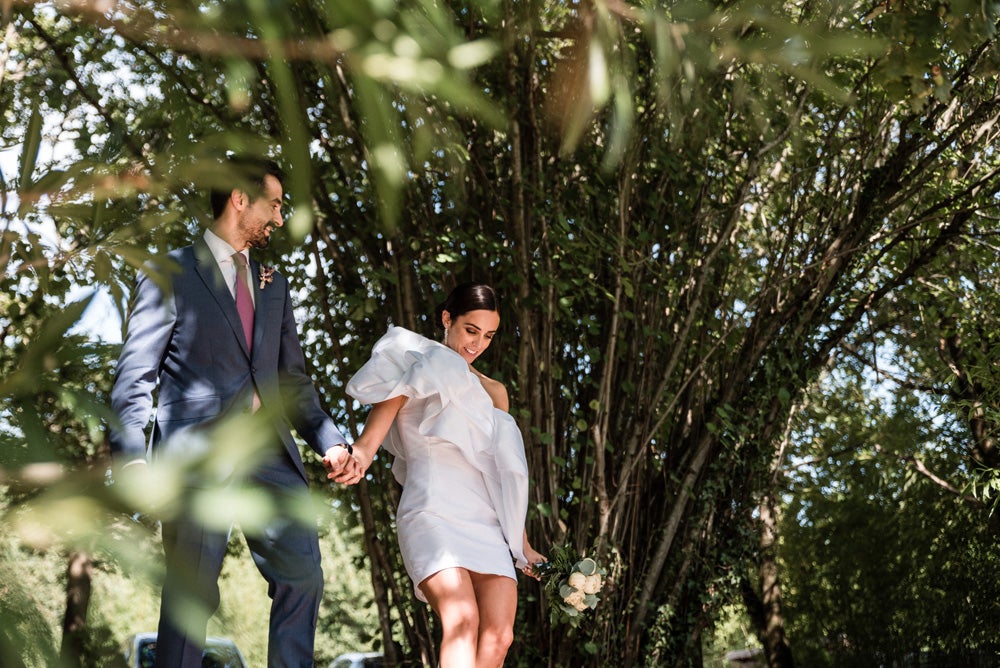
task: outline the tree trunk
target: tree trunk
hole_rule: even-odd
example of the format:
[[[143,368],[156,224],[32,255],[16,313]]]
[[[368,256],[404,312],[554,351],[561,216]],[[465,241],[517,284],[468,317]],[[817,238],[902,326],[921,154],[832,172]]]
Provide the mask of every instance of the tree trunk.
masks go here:
[[[794,664],[785,633],[782,609],[782,597],[775,552],[777,528],[774,496],[770,493],[765,495],[759,506],[761,526],[761,561],[759,569],[763,626],[757,630],[770,668],[792,668]]]
[[[70,554],[67,567],[66,598],[66,606],[63,623],[62,643],[60,653],[62,666],[70,667],[82,666],[85,653],[86,621],[91,596],[92,576],[92,563],[88,553],[78,551]]]

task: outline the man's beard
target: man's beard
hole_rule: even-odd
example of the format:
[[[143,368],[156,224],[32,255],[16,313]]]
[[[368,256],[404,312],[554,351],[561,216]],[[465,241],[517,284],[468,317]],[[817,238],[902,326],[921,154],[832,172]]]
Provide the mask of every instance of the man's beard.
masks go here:
[[[254,227],[247,217],[240,221],[240,228],[245,232],[245,236],[248,240],[248,245],[256,249],[264,249],[268,247],[270,239],[270,235],[266,233],[270,226],[266,223],[254,229]],[[248,234],[252,230],[254,231]]]
[[[261,234],[260,236],[256,237],[250,241],[250,245],[254,248],[259,250],[267,248],[270,240],[270,236],[265,234]]]

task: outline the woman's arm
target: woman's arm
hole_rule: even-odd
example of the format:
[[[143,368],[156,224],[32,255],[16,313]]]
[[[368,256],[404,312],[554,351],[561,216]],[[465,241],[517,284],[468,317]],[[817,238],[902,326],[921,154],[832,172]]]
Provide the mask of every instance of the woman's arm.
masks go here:
[[[378,450],[388,433],[396,416],[407,400],[406,396],[402,395],[374,404],[365,424],[361,434],[353,445],[353,455],[360,465],[363,473],[369,468]]]

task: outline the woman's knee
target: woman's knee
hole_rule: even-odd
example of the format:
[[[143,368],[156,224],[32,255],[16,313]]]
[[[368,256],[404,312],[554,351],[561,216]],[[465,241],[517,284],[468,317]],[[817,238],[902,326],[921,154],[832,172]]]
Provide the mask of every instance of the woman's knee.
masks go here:
[[[473,598],[452,592],[448,592],[436,597],[431,602],[433,607],[441,619],[444,631],[457,635],[467,636],[475,638],[479,631],[480,620],[479,611]]]
[[[474,607],[464,606],[452,606],[452,609],[444,611],[441,617],[445,631],[455,636],[459,636],[472,638],[476,638],[479,633],[479,618],[478,613]]]
[[[505,654],[511,645],[514,639],[513,628],[509,626],[493,626],[480,629],[480,645],[490,648],[492,651],[501,652]]]
[[[474,638],[480,633],[480,618],[479,611],[474,598],[451,591],[443,592],[437,591],[428,598],[435,611],[441,619],[444,632],[453,636],[465,636]]]

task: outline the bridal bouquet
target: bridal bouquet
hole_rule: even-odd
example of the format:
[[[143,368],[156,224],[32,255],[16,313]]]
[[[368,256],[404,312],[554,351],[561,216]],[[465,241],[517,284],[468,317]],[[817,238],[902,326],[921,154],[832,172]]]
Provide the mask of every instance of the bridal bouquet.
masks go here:
[[[549,598],[551,622],[565,621],[577,627],[585,610],[596,608],[606,572],[594,559],[577,555],[570,547],[558,546],[552,549],[553,558],[548,562],[536,566],[535,570],[540,573],[543,585]]]

